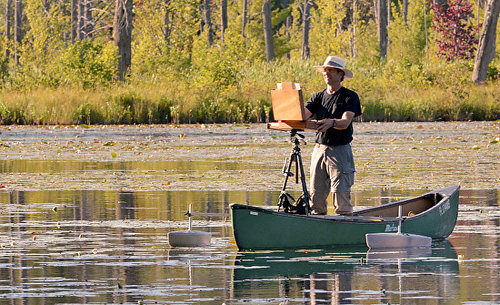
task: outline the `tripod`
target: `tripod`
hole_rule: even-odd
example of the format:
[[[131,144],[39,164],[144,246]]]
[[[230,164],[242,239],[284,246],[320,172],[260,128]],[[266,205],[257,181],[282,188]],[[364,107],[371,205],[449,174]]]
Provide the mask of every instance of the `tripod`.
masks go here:
[[[290,141],[295,144],[289,157],[285,159],[285,163],[283,169],[283,173],[285,177],[284,183],[279,197],[278,212],[282,206],[285,212],[309,215],[310,211],[309,200],[310,202],[310,196],[307,189],[304,170],[302,161],[301,152],[299,145],[302,144],[306,144],[303,135],[298,133],[296,129],[290,132]],[[302,193],[296,203],[291,195],[286,192],[286,189],[289,177],[295,176],[297,185],[299,182],[299,176],[302,186]],[[295,165],[295,174],[291,171],[294,163]]]

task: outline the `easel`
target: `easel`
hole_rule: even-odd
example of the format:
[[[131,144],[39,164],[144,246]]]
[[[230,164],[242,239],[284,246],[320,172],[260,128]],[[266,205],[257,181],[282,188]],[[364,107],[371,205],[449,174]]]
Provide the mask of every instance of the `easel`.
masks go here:
[[[306,144],[304,139],[304,135],[298,133],[299,130],[294,129],[290,131],[290,141],[295,144],[289,157],[285,159],[285,163],[283,169],[283,173],[285,177],[284,183],[279,198],[278,207],[278,211],[285,205],[285,201],[294,200],[286,191],[287,184],[288,182],[288,178],[295,175],[296,179],[296,184],[298,184],[300,179],[302,186],[302,193],[296,203],[292,201],[292,205],[295,204],[297,208],[301,208],[298,205],[303,203],[305,205],[305,215],[309,215],[310,211],[310,204],[309,206],[310,196],[306,185],[305,174],[301,155],[301,151],[299,145],[302,144]],[[295,166],[295,174],[291,171],[293,163]],[[299,212],[296,214],[304,214]]]

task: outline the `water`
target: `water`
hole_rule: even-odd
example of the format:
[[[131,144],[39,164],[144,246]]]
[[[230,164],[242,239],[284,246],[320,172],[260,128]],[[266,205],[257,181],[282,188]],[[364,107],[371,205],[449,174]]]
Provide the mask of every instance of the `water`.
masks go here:
[[[500,216],[498,187],[500,150],[494,139],[499,135],[497,123],[444,123],[414,124],[358,124],[358,148],[354,148],[359,172],[352,197],[356,208],[407,198],[452,183],[462,183],[458,223],[452,235],[445,242],[434,242],[432,249],[403,252],[372,252],[363,246],[337,249],[239,252],[234,244],[228,210],[231,203],[273,206],[277,201],[282,177],[278,174],[290,147],[284,134],[272,133],[259,126],[115,127],[89,129],[73,128],[30,128],[16,127],[2,131],[3,146],[0,152],[0,304],[80,304],[84,303],[115,304],[223,304],[339,304],[343,303],[366,304],[455,304],[500,303]],[[211,232],[213,237],[211,247],[187,249],[169,249],[167,232],[186,229],[187,225],[186,212],[190,203],[194,211],[211,216],[194,217],[193,228]],[[308,163],[310,144],[303,148],[304,160]],[[400,139],[414,137],[406,143]]]

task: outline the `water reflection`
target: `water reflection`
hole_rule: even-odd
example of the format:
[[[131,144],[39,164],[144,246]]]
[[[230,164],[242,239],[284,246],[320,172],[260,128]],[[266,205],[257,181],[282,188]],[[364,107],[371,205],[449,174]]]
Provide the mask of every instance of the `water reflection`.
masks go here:
[[[368,252],[363,248],[348,248],[342,249],[260,252],[240,253],[235,264],[233,288],[235,297],[239,299],[253,299],[252,291],[260,291],[259,297],[294,299],[302,298],[310,301],[310,305],[323,303],[336,304],[352,303],[354,301],[364,301],[388,303],[405,303],[404,299],[422,299],[451,300],[460,290],[460,284],[456,275],[459,271],[456,252],[449,241],[433,244],[432,249],[428,248],[403,251]],[[267,295],[262,295],[263,287],[266,287]],[[295,287],[292,292],[291,287]]]
[[[158,161],[124,161],[110,162],[80,161],[28,160],[0,160],[0,173],[42,173],[83,172],[98,171],[102,174],[105,171],[137,172],[138,171],[155,171],[196,172],[206,172],[212,170],[216,167],[221,170],[227,171],[231,170],[254,169],[260,168],[254,164],[249,164],[241,162],[215,160],[211,161],[203,160],[204,161],[194,160],[186,161],[180,160]]]
[[[275,205],[280,192],[216,191],[152,191],[144,192],[79,190],[75,191],[0,191],[0,299],[8,300],[10,304],[93,303],[146,303],[267,304],[418,303],[499,302],[500,211],[498,207],[498,191],[467,190],[462,193],[457,227],[447,241],[433,244],[432,250],[401,252],[371,252],[365,247],[338,249],[254,252],[238,252],[235,246],[227,213],[229,204]],[[209,217],[196,217],[193,224],[196,229],[211,231],[212,246],[198,249],[169,249],[167,241],[167,232],[186,228],[187,220],[184,215],[190,202],[197,212],[212,213]],[[368,198],[365,204],[378,204],[382,191],[390,202],[419,192],[381,189],[357,194],[358,198]]]

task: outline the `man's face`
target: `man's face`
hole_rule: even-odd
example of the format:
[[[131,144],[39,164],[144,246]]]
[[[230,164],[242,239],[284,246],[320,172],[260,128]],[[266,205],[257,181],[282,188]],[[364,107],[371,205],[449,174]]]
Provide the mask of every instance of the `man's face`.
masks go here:
[[[332,85],[338,83],[340,83],[343,75],[344,75],[344,72],[342,70],[334,68],[328,68],[330,67],[324,69],[326,70],[322,72],[325,82],[328,85]]]

